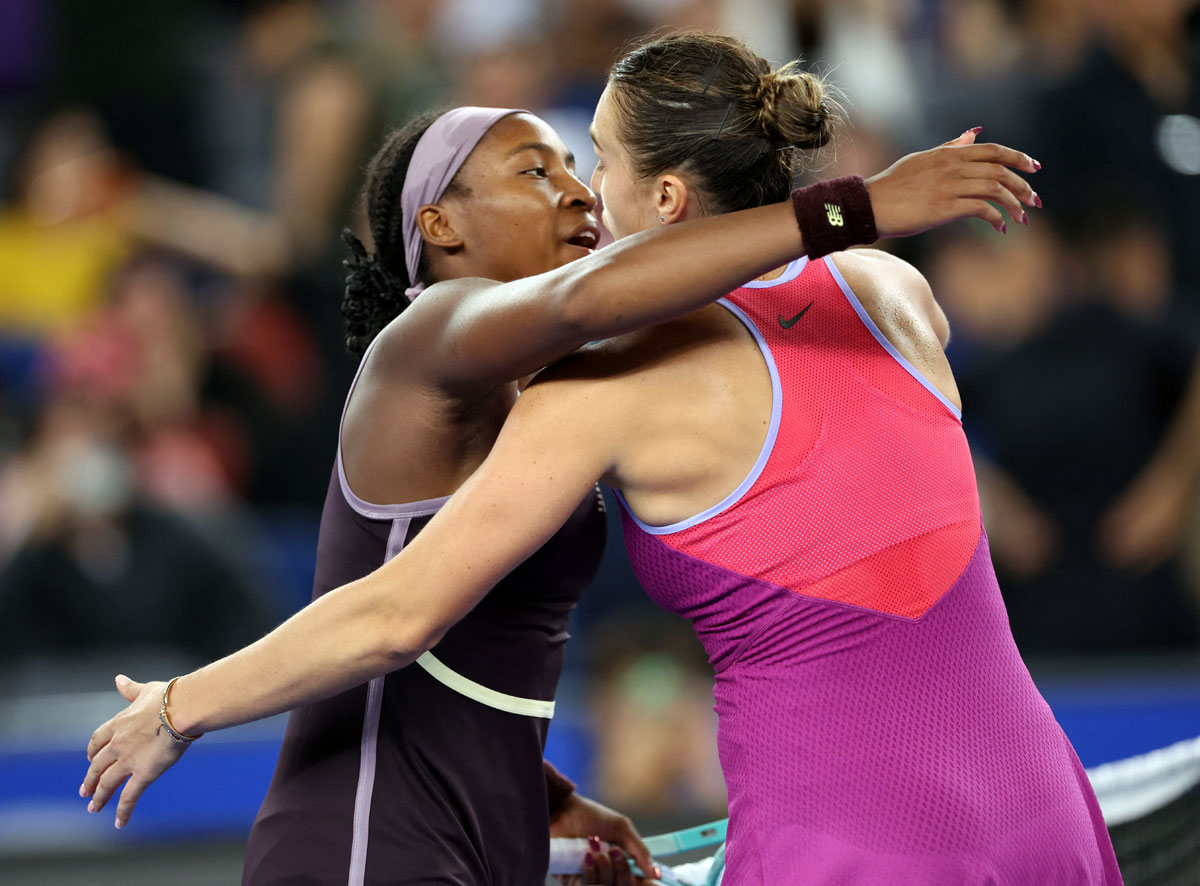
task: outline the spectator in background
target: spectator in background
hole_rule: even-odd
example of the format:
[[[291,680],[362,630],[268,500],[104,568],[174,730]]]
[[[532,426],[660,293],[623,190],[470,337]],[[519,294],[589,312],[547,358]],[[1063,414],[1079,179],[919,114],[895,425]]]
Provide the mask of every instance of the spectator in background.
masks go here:
[[[93,375],[88,386],[63,387],[51,396],[25,449],[0,469],[0,496],[4,501],[0,555],[0,652],[7,670],[19,664],[75,664],[84,668],[118,649],[123,657],[168,651],[189,662],[211,660],[254,637],[271,622],[251,580],[180,516],[153,503],[137,488],[130,444],[130,417],[110,396],[101,396],[99,389],[121,383],[116,372],[106,377]]]
[[[48,70],[36,100],[57,105],[68,103],[93,107],[104,121],[117,148],[135,159],[139,166],[158,174],[196,186],[204,181],[206,170],[198,139],[201,129],[196,119],[200,62],[208,47],[209,2],[190,0],[107,0],[101,5],[88,0],[38,0],[43,44]]]
[[[233,115],[211,140],[217,188],[212,192],[188,190],[171,181],[147,176],[140,182],[133,221],[140,235],[241,277],[279,280],[319,259],[348,217],[357,171],[371,124],[374,97],[348,46],[337,39],[317,0],[228,0],[240,13],[239,31],[220,75],[229,79],[209,97],[209,114]],[[259,114],[236,114],[246,102],[257,100]]]
[[[595,738],[594,763],[596,787],[605,801],[633,816],[645,830],[670,830],[698,820],[708,820],[726,814],[726,790],[718,759],[717,720],[713,707],[711,670],[702,648],[684,622],[669,617],[656,607],[637,620],[618,612],[594,626],[589,669],[594,681],[587,691],[591,731]]]
[[[1197,346],[1191,331],[1165,321],[1162,309],[1170,297],[1170,259],[1163,233],[1127,199],[1111,198],[1091,210],[1072,235],[1068,267],[1045,230],[1013,249],[955,237],[943,243],[935,261],[935,280],[974,348],[958,363],[969,434],[981,451],[979,481],[1015,637],[1024,652],[1048,653],[1194,647],[1200,639],[1195,603],[1176,562],[1185,529],[1195,508],[1200,465],[1200,391],[1193,380]]]
[[[45,347],[40,374],[43,402],[28,441],[3,468],[4,517],[0,537],[0,621],[6,658],[69,655],[77,657],[129,644],[186,650],[196,662],[218,656],[270,624],[260,590],[225,535],[212,532],[212,526],[246,526],[237,515],[237,492],[245,471],[244,435],[236,417],[211,393],[222,386],[197,311],[178,266],[152,255],[140,255],[121,267],[110,279],[105,301]]]
[[[38,342],[76,327],[101,303],[109,273],[133,248],[129,237],[123,232],[112,211],[119,201],[124,169],[95,112],[75,108],[50,115],[36,127],[17,167],[15,201],[0,210],[0,337]]]
[[[380,90],[381,114],[385,127],[410,118],[445,101],[450,91],[454,76],[454,67],[448,59],[445,45],[438,37],[438,29],[447,8],[446,0],[362,0],[354,26],[354,34],[363,47],[363,56],[370,81]]]
[[[1044,193],[1055,195],[1048,207],[1051,212],[1094,203],[1090,196],[1097,183],[1110,183],[1135,199],[1166,237],[1173,268],[1171,294],[1177,306],[1193,316],[1188,322],[1200,322],[1200,210],[1200,56],[1197,52],[1196,0],[1162,0],[1134,3],[1123,0],[1087,0],[1087,10],[1099,34],[1082,64],[1043,96],[1031,115],[1031,148],[1045,163]],[[1063,219],[1064,228],[1074,220]]]
[[[381,127],[377,92],[351,43],[341,38],[317,0],[229,0],[239,15],[238,32],[205,107],[212,118],[214,167],[224,172],[217,190],[197,190],[157,176],[142,176],[124,210],[132,230],[144,241],[170,249],[239,280],[243,290],[223,307],[222,334],[232,355],[270,397],[278,423],[268,442],[271,457],[259,459],[247,493],[256,501],[273,504],[318,501],[321,493],[313,478],[320,475],[329,455],[317,432],[336,420],[340,404],[333,392],[344,386],[353,367],[344,354],[337,300],[343,285],[337,234],[353,220],[358,171]]]
[[[1187,26],[1192,0],[1134,4],[1105,0],[974,0],[945,8],[943,65],[955,72],[932,94],[935,121],[977,112],[993,136],[1027,142],[1045,165],[1040,185],[1050,222],[1008,235],[1021,243],[992,244],[953,234],[942,237],[933,263],[957,334],[950,355],[971,406],[965,418],[974,444],[991,459],[979,459],[980,487],[1016,638],[1024,650],[1047,653],[1194,646],[1198,641],[1195,593],[1178,563],[1196,501],[1196,453],[1200,453],[1200,375],[1193,369],[1200,324],[1195,243],[1200,239],[1200,127],[1194,42]]]

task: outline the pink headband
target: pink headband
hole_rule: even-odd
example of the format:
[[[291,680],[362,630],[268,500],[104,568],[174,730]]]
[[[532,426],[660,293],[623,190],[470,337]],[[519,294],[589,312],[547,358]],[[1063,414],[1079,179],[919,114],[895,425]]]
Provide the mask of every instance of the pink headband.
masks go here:
[[[411,286],[405,291],[410,300],[425,288],[418,278],[418,269],[423,241],[417,227],[417,211],[421,206],[436,203],[474,148],[490,128],[503,117],[524,111],[517,109],[504,109],[473,107],[462,107],[447,112],[439,117],[419,139],[410,162],[401,195],[401,205],[406,266]]]

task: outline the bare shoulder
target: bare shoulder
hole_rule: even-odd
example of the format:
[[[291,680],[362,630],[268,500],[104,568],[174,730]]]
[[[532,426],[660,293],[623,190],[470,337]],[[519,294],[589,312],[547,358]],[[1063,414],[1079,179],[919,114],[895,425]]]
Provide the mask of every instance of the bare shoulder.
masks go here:
[[[907,306],[916,313],[917,317],[927,323],[943,346],[949,341],[949,326],[927,280],[919,270],[908,262],[882,250],[863,248],[837,253],[831,257],[849,286],[874,315],[873,305],[881,313],[893,314]]]
[[[882,250],[863,248],[836,253],[831,257],[854,291],[861,294],[865,290],[883,288],[913,295],[931,294],[929,284],[919,270],[908,262]]]
[[[456,323],[462,322],[461,316],[464,311],[469,311],[471,302],[488,296],[487,291],[497,285],[496,281],[480,278],[458,278],[437,283],[422,292],[380,331],[375,347],[381,367],[409,373],[427,363],[432,370],[445,356],[440,344],[453,337]]]

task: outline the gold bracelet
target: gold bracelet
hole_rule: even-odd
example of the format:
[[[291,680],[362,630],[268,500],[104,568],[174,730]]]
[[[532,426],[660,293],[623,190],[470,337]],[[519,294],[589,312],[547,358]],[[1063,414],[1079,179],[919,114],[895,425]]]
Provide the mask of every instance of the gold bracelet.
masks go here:
[[[167,711],[168,698],[170,690],[180,676],[176,676],[169,681],[164,688],[161,707],[159,713],[160,727],[156,729],[156,735],[160,733],[162,727],[165,727],[168,733],[174,741],[181,743],[189,743],[201,737],[203,733],[195,735],[188,735],[177,731],[171,723]]]

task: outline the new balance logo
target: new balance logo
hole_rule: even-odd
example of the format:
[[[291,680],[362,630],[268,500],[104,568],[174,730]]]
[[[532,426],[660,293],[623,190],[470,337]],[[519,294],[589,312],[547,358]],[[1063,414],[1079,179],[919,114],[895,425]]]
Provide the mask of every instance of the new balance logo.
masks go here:
[[[841,208],[838,204],[826,203],[825,206],[828,221],[831,226],[839,227],[843,226],[844,222]]]

